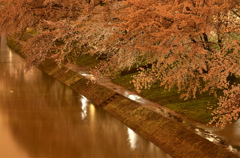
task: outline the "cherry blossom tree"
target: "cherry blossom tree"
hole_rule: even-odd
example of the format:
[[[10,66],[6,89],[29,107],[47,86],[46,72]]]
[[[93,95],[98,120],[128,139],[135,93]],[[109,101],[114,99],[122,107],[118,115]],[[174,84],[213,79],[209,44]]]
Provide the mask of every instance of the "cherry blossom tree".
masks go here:
[[[145,69],[140,68],[139,73],[133,77],[133,82],[137,91],[146,88],[150,88],[154,83],[159,82],[159,86],[165,86],[166,89],[170,89],[176,86],[181,94],[180,98],[187,99],[191,97],[196,98],[196,94],[206,92],[213,94],[219,98],[218,108],[215,109],[213,113],[215,115],[211,123],[217,123],[217,125],[224,125],[238,119],[238,115],[240,110],[239,103],[240,87],[239,83],[230,83],[229,77],[233,76],[238,79],[240,75],[239,52],[239,21],[240,15],[239,8],[240,0],[228,0],[224,1],[214,0],[124,0],[32,0],[2,0],[0,11],[0,26],[1,30],[7,32],[7,36],[14,35],[22,38],[27,28],[34,28],[38,34],[33,37],[28,39],[25,43],[22,51],[25,53],[27,60],[30,66],[39,64],[47,58],[52,58],[60,64],[65,61],[71,62],[80,53],[89,53],[98,56],[105,55],[107,59],[101,62],[98,68],[93,71],[96,74],[112,75],[127,68],[136,67],[146,64],[151,65],[151,68]],[[216,90],[223,90],[224,96],[217,96]]]
[[[224,125],[238,119],[238,115],[240,111],[239,103],[239,83],[230,85],[229,76],[233,76],[238,78],[240,74],[239,54],[239,16],[240,18],[239,7],[240,1],[236,0],[219,1],[215,0],[151,0],[147,1],[139,0],[126,0],[124,3],[126,8],[118,13],[115,13],[121,21],[117,26],[126,32],[118,35],[118,38],[126,42],[121,42],[122,48],[127,48],[128,52],[133,59],[129,60],[123,59],[127,55],[119,51],[110,61],[115,63],[115,67],[122,69],[121,65],[137,65],[144,61],[147,64],[152,64],[151,69],[142,69],[139,74],[134,76],[133,83],[138,91],[144,88],[150,88],[150,86],[160,80],[160,86],[165,86],[166,90],[177,86],[182,98],[187,99],[191,97],[195,98],[197,93],[209,92],[209,94],[213,93],[217,96],[216,90],[220,89],[224,91],[224,96],[219,98],[218,108],[214,110],[215,117],[210,123],[216,122],[219,125]],[[114,58],[120,56],[122,58]]]

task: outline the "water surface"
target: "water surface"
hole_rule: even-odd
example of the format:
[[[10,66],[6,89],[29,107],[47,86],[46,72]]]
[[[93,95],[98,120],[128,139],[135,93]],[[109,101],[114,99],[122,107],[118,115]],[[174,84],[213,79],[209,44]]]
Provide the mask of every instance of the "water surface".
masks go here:
[[[40,157],[44,158],[51,157],[71,157],[88,158],[92,157],[103,158],[121,158],[125,157],[148,158],[169,158],[170,156],[150,142],[140,136],[102,109],[93,105],[89,100],[40,70],[33,68],[25,74],[24,71],[25,61],[7,47],[5,39],[1,39],[0,66],[0,141],[0,157],[19,157],[24,158],[32,157],[36,158]]]

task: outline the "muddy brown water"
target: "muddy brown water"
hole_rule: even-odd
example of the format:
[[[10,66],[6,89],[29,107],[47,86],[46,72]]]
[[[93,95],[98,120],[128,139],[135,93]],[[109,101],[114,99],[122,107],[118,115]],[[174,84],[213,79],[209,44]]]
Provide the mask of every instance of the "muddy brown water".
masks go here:
[[[171,158],[168,154],[163,151],[147,140],[143,138],[102,109],[93,105],[89,100],[40,70],[33,68],[25,74],[24,72],[25,60],[9,49],[6,45],[6,41],[2,38],[1,42],[0,63],[0,141],[0,157],[18,157],[25,158],[32,157],[36,158],[40,157],[44,158],[51,157],[79,157],[88,158],[92,157],[101,158],[133,157],[144,158]]]

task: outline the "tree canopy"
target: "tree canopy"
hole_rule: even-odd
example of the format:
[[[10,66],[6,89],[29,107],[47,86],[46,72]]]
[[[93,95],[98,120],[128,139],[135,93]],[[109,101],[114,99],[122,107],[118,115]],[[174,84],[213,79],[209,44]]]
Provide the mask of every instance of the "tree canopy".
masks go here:
[[[27,28],[34,28],[37,34],[25,42],[23,50],[30,66],[39,64],[47,58],[53,58],[60,64],[64,61],[72,61],[79,52],[94,54],[98,56],[106,55],[107,59],[100,63],[99,67],[92,72],[98,74],[104,74],[109,75],[133,66],[137,67],[144,64],[150,64],[152,68],[144,69],[140,68],[139,73],[133,77],[133,82],[138,92],[144,88],[148,88],[155,83],[160,82],[159,86],[165,86],[166,89],[177,87],[183,99],[187,99],[191,97],[195,98],[197,94],[208,92],[215,95],[219,98],[218,108],[214,109],[214,117],[211,123],[215,122],[218,125],[224,125],[238,119],[240,110],[240,82],[230,82],[229,78],[233,77],[237,80],[240,76],[239,51],[239,36],[240,0],[228,0],[224,1],[214,0],[110,0],[2,0],[0,11],[0,24],[1,30],[6,32],[8,36],[13,35],[22,36]],[[223,95],[217,96],[217,90],[223,90]]]

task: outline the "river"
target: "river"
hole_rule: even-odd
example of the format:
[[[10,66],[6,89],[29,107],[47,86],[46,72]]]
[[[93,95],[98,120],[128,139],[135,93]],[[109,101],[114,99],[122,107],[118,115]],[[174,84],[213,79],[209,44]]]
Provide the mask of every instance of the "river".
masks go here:
[[[42,158],[59,157],[89,158],[93,157],[100,158],[167,158],[171,157],[152,143],[138,135],[132,130],[108,113],[100,108],[92,104],[89,100],[40,70],[34,67],[24,74],[25,60],[8,48],[6,44],[6,40],[3,37],[1,41],[0,62],[0,141],[0,157]]]

